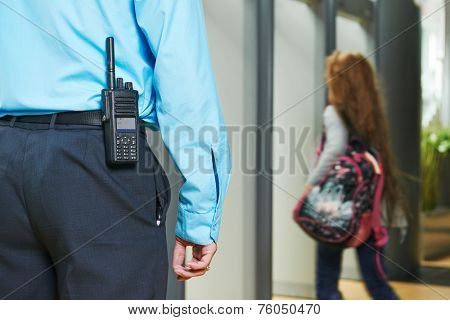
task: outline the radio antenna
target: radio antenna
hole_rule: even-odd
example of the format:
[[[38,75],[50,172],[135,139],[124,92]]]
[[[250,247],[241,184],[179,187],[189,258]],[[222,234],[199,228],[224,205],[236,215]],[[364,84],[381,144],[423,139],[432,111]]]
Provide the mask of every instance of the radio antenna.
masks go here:
[[[114,42],[114,38],[109,36],[106,40],[106,44],[107,64],[107,84],[109,89],[114,89],[116,80],[115,79],[115,63]]]

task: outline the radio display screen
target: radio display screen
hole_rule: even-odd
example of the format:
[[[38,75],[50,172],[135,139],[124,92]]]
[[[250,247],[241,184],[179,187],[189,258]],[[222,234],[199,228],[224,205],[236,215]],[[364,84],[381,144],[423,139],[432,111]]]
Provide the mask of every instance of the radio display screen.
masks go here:
[[[134,118],[116,118],[116,124],[117,130],[135,130],[136,128],[136,123]]]

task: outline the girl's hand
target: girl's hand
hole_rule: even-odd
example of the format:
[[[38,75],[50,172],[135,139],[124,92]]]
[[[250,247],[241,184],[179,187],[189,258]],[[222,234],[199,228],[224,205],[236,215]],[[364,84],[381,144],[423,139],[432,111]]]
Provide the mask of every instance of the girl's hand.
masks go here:
[[[305,196],[307,194],[312,190],[313,186],[312,184],[307,183],[306,185],[305,183],[304,189],[302,195],[303,196]]]

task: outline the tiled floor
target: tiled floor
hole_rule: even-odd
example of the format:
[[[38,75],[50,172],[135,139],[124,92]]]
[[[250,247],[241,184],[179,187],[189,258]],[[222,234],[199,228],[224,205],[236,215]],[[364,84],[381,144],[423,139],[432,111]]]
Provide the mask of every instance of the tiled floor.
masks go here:
[[[424,215],[422,216],[421,249],[424,258],[436,260],[445,261],[444,257],[448,256],[447,263],[450,262],[450,240],[450,210],[440,209],[433,214]]]
[[[431,267],[450,268],[450,254],[449,256],[434,260],[426,260],[422,261],[422,266]]]
[[[446,299],[450,299],[450,287],[433,285],[432,286],[428,286],[421,284],[405,282],[390,282],[402,300],[427,300]],[[340,289],[345,299],[350,300],[361,300],[370,299],[370,298],[366,291],[362,282],[350,280],[340,280]],[[275,296],[273,300],[300,300],[305,298],[303,298]]]

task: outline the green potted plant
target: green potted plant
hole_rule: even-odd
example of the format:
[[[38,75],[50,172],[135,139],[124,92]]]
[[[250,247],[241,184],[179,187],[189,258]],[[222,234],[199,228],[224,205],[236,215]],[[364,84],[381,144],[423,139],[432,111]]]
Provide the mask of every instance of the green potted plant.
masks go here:
[[[450,129],[437,128],[427,128],[422,131],[421,149],[421,179],[422,183],[421,188],[422,211],[424,214],[422,222],[423,231],[423,252],[425,260],[431,260],[448,255],[450,251],[449,243],[450,235],[444,231],[449,227],[450,201]]]
[[[450,129],[446,128],[427,128],[422,131],[421,151],[422,181],[422,210],[426,212],[433,210],[438,206],[445,206],[450,207],[450,175],[449,157],[450,151]]]

